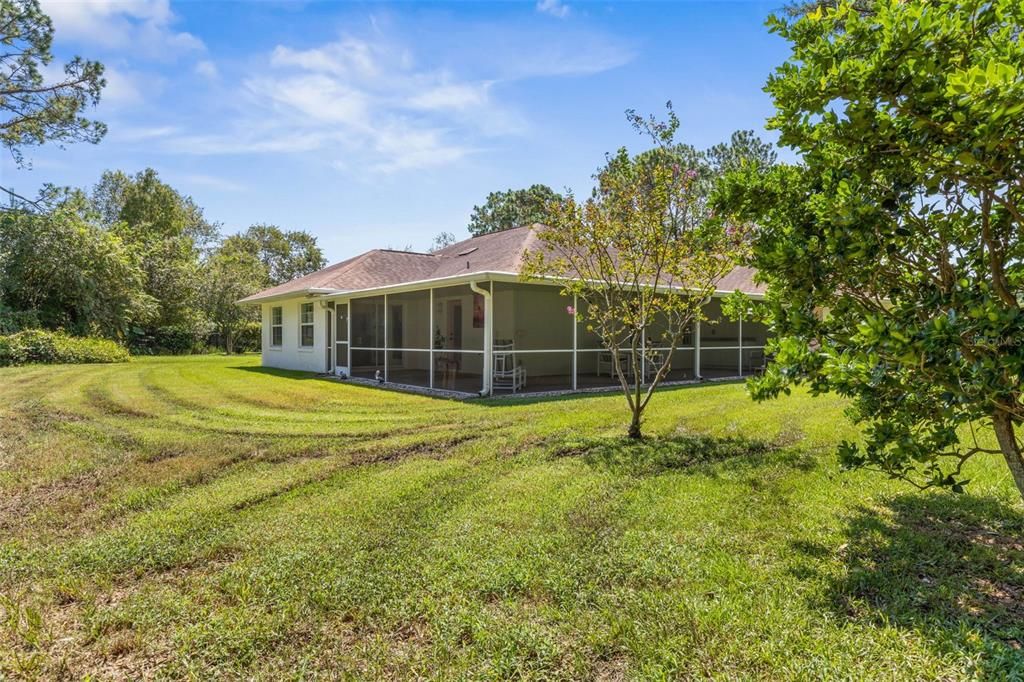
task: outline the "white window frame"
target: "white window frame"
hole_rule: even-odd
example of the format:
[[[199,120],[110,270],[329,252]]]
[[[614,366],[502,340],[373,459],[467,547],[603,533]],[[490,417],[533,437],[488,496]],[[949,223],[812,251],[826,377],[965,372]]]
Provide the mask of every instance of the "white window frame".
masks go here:
[[[280,349],[283,344],[283,307],[279,306],[272,306],[270,309],[270,329],[269,348]],[[279,331],[280,335],[280,343],[274,343],[274,338],[275,330]],[[275,323],[275,311],[277,314],[277,320]]]
[[[315,307],[313,303],[300,303],[299,314],[299,348],[308,349],[314,348],[315,344]],[[310,328],[310,336],[311,342],[308,344],[303,343],[303,334],[305,326]],[[304,315],[308,308],[309,314],[309,322],[304,321]]]

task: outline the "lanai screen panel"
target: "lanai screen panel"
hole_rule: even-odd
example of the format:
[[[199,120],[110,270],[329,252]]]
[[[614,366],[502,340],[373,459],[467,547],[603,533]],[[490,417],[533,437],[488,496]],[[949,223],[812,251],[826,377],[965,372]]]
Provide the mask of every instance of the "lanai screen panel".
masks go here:
[[[514,353],[514,365],[524,369],[526,376],[525,391],[570,390],[573,383],[573,336],[574,318],[571,297],[562,296],[558,286],[497,282],[493,285],[494,329],[495,354],[504,351]]]
[[[350,302],[351,328],[350,336],[352,364],[350,370],[353,377],[374,379],[378,370],[383,373],[385,368],[384,343],[385,308],[383,295],[365,298],[354,299]]]
[[[434,307],[433,318],[434,328],[432,334],[434,374],[434,387],[465,392],[479,392],[483,387],[484,335],[485,325],[485,301],[483,296],[472,291],[468,284],[434,289],[433,294]]]
[[[410,292],[387,295],[388,322],[387,326],[388,348],[418,350],[431,350],[430,320],[430,290],[421,290]]]
[[[351,302],[351,341],[353,348],[384,348],[384,340],[385,311],[383,295],[374,297],[354,299]]]

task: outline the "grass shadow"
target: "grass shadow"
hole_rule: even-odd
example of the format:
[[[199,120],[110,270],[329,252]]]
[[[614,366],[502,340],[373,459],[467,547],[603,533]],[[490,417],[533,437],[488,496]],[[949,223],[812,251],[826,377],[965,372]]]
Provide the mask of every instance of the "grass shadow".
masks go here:
[[[306,371],[281,369],[277,368],[247,365],[233,365],[228,368],[230,369],[277,377],[304,380],[312,380],[333,381],[332,377]]]
[[[567,440],[557,443],[551,454],[557,457],[578,457],[591,466],[629,475],[651,475],[674,470],[691,469],[703,466],[740,460],[757,460],[780,449],[779,444],[768,441],[743,437],[720,437],[703,434],[679,434],[665,437],[651,437],[635,440],[624,437],[611,437]]]
[[[622,395],[620,387],[613,386],[608,388],[594,389],[584,389],[574,392],[559,391],[518,394],[499,394],[485,398],[477,398],[473,392],[464,394],[473,398],[473,404],[485,407],[498,407],[523,406],[553,402],[576,401],[599,397]],[[283,378],[303,380],[316,380],[339,384],[338,378],[323,374],[299,370],[292,370],[250,365],[232,365],[230,369]],[[656,393],[668,393],[691,390],[712,385],[744,384],[746,379],[718,379],[711,382],[690,382],[658,386]],[[373,388],[391,389],[441,400],[448,400],[452,397],[443,392],[435,392],[427,388],[408,391],[396,384],[388,383],[378,387],[370,383],[359,383],[351,384]]]
[[[977,660],[976,676],[992,679],[1024,679],[1024,513],[994,498],[944,494],[907,494],[891,499],[878,509],[860,507],[846,528],[847,542],[839,549],[845,569],[837,576],[829,573],[825,598],[814,606],[831,610],[841,619],[915,629],[935,648]],[[790,547],[810,565],[835,556],[833,551],[815,543],[795,542]],[[814,570],[794,571],[802,579]]]
[[[624,395],[620,386],[610,386],[599,388],[584,388],[574,392],[563,391],[511,394],[499,393],[494,396],[475,400],[475,404],[487,407],[500,407],[512,405],[529,405],[552,402],[574,401],[597,397],[618,396]],[[739,378],[697,382],[689,382],[659,386],[654,392],[661,394],[682,391],[687,391],[699,388],[711,386],[737,384],[744,384],[747,380]]]

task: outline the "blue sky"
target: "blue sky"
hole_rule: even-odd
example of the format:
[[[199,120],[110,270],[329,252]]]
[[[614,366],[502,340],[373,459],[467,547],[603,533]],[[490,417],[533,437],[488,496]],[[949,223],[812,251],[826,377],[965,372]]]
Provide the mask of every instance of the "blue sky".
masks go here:
[[[721,141],[741,127],[762,131],[772,105],[761,89],[768,74],[788,54],[785,43],[765,30],[763,21],[781,2],[596,3],[548,0],[525,3],[463,3],[133,2],[42,0],[56,28],[54,51],[59,58],[77,54],[104,62],[109,82],[102,104],[92,114],[110,126],[101,144],[28,149],[31,170],[18,170],[5,157],[0,168],[4,183],[31,195],[43,182],[90,187],[104,169],[140,170],[152,166],[173,186],[192,196],[228,234],[260,221],[315,233],[331,262],[377,246],[425,248],[442,229],[463,238],[470,210],[491,191],[539,183],[586,193],[605,153],[622,146],[640,150],[645,142],[626,124],[625,108],[661,115],[665,100],[672,100],[682,122],[680,139],[702,147]]]

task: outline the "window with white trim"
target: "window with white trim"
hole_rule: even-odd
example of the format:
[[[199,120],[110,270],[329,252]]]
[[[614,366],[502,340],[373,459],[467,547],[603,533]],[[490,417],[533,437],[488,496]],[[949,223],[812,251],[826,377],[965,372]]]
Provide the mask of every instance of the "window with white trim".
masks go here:
[[[314,347],[314,303],[302,303],[300,309],[300,346],[305,348]]]
[[[270,327],[271,333],[270,346],[277,348],[282,347],[283,335],[283,324],[282,307],[271,307],[271,320]]]

